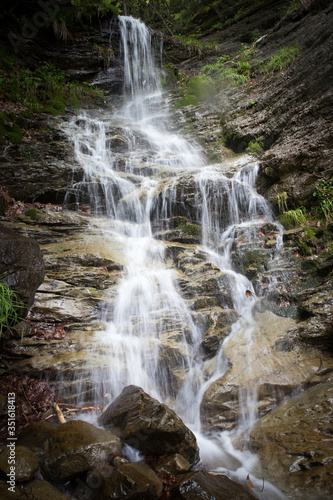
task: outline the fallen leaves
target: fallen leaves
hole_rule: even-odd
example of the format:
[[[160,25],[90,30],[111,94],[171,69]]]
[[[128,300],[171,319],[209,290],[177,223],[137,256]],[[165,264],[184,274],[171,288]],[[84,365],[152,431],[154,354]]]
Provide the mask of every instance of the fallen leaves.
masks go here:
[[[249,476],[249,473],[247,476],[247,481],[250,488],[256,488],[254,484],[252,482]]]

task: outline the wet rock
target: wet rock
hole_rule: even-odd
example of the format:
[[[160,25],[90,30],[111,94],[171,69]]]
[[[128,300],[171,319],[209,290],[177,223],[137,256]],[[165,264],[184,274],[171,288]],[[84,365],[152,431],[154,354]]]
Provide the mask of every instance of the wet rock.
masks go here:
[[[233,308],[233,304],[231,290],[234,284],[234,278],[232,274],[227,272],[221,272],[218,267],[211,263],[206,261],[206,256],[197,250],[193,251],[189,249],[188,251],[179,253],[176,259],[179,269],[184,274],[185,280],[180,273],[179,282],[180,287],[185,298],[192,299],[198,296],[204,296],[215,297],[217,300],[217,304],[223,308]]]
[[[102,500],[128,498],[143,498],[149,500],[157,500],[161,496],[163,487],[162,483],[158,478],[154,471],[145,464],[140,462],[136,463],[120,465],[116,468],[106,466],[95,470],[86,479],[87,486],[92,489],[92,500]]]
[[[166,475],[172,475],[174,476],[188,471],[191,467],[191,466],[187,459],[178,453],[177,453],[169,457],[168,457],[158,464],[155,469],[159,474]]]
[[[250,443],[253,449],[258,453],[263,471],[263,475],[293,498],[308,498],[329,499],[333,494],[332,478],[333,474],[332,449],[332,431],[330,411],[333,395],[333,383],[329,382],[315,386],[292,399],[283,403],[277,408],[257,422],[250,434]]]
[[[16,481],[27,481],[33,478],[35,474],[39,469],[39,465],[37,459],[33,453],[29,448],[21,446],[15,446],[15,477]],[[8,448],[0,454],[0,469],[7,475],[9,475],[11,471],[10,468],[10,457],[10,449]]]
[[[34,141],[24,142],[15,148],[7,148],[0,161],[0,177],[8,189],[11,196],[18,200],[29,202],[39,201],[43,203],[63,203],[67,192],[70,188],[73,180],[82,180],[83,172],[76,162],[73,152],[68,147],[67,138],[61,128],[60,118],[53,118],[43,115],[33,120],[33,131]]]
[[[204,314],[206,321],[206,327],[201,344],[202,349],[206,355],[210,356],[215,355],[222,342],[230,333],[232,324],[238,319],[237,313],[232,309],[224,309],[217,307],[207,309],[201,314]]]
[[[0,228],[0,275],[3,281],[9,285],[13,289],[18,292],[28,306],[32,305],[37,288],[41,283],[44,277],[44,261],[38,243],[31,239],[20,235],[20,234],[1,225]]]
[[[20,443],[23,443],[30,448],[38,453],[40,464],[45,475],[54,481],[66,481],[96,467],[106,464],[111,456],[120,454],[121,444],[119,438],[104,430],[98,428],[87,422],[76,420],[61,424],[50,426],[44,426],[45,422],[39,422],[25,428],[20,439]]]
[[[327,280],[324,284],[311,290],[306,290],[298,296],[301,300],[299,307],[299,312],[300,316],[306,319],[297,324],[295,328],[291,330],[290,334],[297,335],[302,340],[329,350],[333,351],[333,295],[332,288],[333,282],[332,278]]]
[[[230,499],[241,500],[253,499],[256,498],[241,485],[232,481],[229,477],[221,474],[212,473],[205,471],[198,471],[196,472],[191,472],[184,475],[171,490],[171,498],[176,500],[199,500],[206,498],[212,500]]]
[[[204,393],[201,405],[201,416],[204,428],[208,430],[214,429],[219,430],[231,429],[236,426],[241,414],[242,402],[248,395],[258,401],[255,410],[262,416],[269,412],[286,396],[290,395],[301,386],[326,380],[333,368],[333,361],[328,357],[322,357],[316,349],[303,349],[290,335],[289,330],[296,325],[293,320],[276,316],[270,312],[257,314],[257,325],[255,330],[251,330],[253,326],[245,323],[237,335],[233,335],[224,343],[223,352],[229,362],[229,367],[225,374],[213,382]],[[212,375],[216,361],[214,357],[209,363],[208,370]],[[250,338],[256,338],[256,342],[252,343]]]
[[[99,423],[118,432],[124,442],[148,455],[158,456],[179,453],[185,457],[191,464],[195,464],[198,460],[198,456],[199,452],[195,437],[192,432],[188,429],[174,411],[170,409],[167,405],[159,403],[157,400],[152,398],[140,388],[132,385],[126,387],[113,403],[108,406],[101,415],[99,419]]]
[[[3,481],[0,481],[0,495],[2,500],[19,500],[23,498],[32,498],[35,500],[43,500],[47,499],[58,500],[68,500],[69,497],[61,492],[53,486],[46,481],[38,480],[34,480],[29,482],[22,485],[16,485],[14,492],[8,490],[8,484]]]

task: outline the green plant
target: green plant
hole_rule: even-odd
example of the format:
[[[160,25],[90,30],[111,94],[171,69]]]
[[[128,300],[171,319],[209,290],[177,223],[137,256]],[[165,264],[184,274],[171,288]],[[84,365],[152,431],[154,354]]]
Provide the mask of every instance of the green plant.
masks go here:
[[[114,51],[112,47],[104,47],[100,45],[96,44],[94,44],[94,49],[98,52],[98,56],[103,58],[104,69],[108,69],[110,65],[110,60],[114,55]]]
[[[317,197],[319,204],[319,211],[320,215],[323,215],[326,221],[329,222],[333,220],[333,177],[328,181],[321,179],[315,186],[315,190],[313,196]]]
[[[288,210],[287,203],[287,192],[285,191],[277,195],[277,200],[279,211],[281,214],[286,212]]]
[[[260,137],[254,141],[250,141],[248,147],[246,148],[246,152],[255,156],[260,156],[263,152],[263,147],[262,138]]]
[[[39,214],[37,210],[35,209],[28,209],[25,211],[25,215],[28,217],[29,217],[33,220],[37,219]]]
[[[291,210],[287,211],[280,216],[278,217],[280,222],[284,227],[288,229],[293,227],[302,225],[306,223],[306,211],[304,207],[301,207],[294,210]]]
[[[83,84],[76,82],[68,82],[64,72],[56,68],[50,63],[44,62],[33,71],[22,67],[20,62],[17,58],[15,65],[11,66],[7,63],[6,68],[1,70],[0,91],[8,99],[15,103],[19,103],[25,107],[24,113],[43,112],[54,114],[64,113],[67,105],[73,107],[79,106],[81,100],[102,95],[101,92],[97,91],[89,84]],[[18,125],[13,122],[15,118],[2,114],[0,117],[0,136],[14,143],[19,143],[22,138],[22,133]]]
[[[260,71],[268,76],[272,75],[273,73],[281,71],[285,69],[291,65],[294,60],[301,52],[300,48],[296,45],[291,45],[293,46],[285,47],[281,48],[280,51],[274,54],[267,60],[263,64]]]
[[[255,29],[252,33],[251,42],[254,43],[262,36],[259,30],[257,29]]]
[[[194,76],[186,81],[182,81],[182,86],[180,90],[180,99],[176,100],[174,104],[174,108],[178,108],[189,105],[196,105],[200,102],[208,101],[215,92],[215,87],[211,79],[205,75],[197,75],[199,76]]]
[[[193,236],[199,235],[201,232],[201,227],[198,225],[190,223],[188,223],[178,226],[178,228],[184,233]]]
[[[26,308],[25,307],[19,296],[19,294],[12,289],[4,282],[0,282],[0,338],[5,329],[9,329],[19,322],[22,318],[22,316],[19,312]]]

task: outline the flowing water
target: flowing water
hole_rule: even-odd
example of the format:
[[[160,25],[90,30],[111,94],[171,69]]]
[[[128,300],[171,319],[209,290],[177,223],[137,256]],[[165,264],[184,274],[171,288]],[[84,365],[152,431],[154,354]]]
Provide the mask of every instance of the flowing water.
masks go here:
[[[257,394],[255,386],[243,390],[240,395],[241,416],[236,431],[217,433],[209,438],[201,433],[200,405],[203,395],[210,384],[224,374],[229,364],[223,350],[231,337],[242,336],[249,345],[256,327],[253,311],[256,301],[251,294],[255,291],[247,278],[233,270],[231,255],[235,234],[240,234],[248,245],[260,226],[268,222],[274,223],[270,208],[254,187],[258,167],[255,159],[245,156],[226,165],[206,165],[197,145],[172,132],[173,126],[166,101],[160,86],[160,72],[152,50],[150,32],[143,23],[130,17],[120,17],[121,49],[124,71],[124,91],[122,104],[110,104],[110,111],[94,111],[83,113],[68,124],[67,131],[74,146],[77,159],[84,169],[84,179],[75,185],[79,197],[87,199],[100,218],[105,240],[118,249],[124,269],[111,310],[105,310],[104,319],[109,319],[106,330],[96,335],[96,344],[109,358],[109,373],[94,373],[97,399],[107,392],[116,397],[127,384],[139,385],[152,396],[169,403],[197,435],[202,460],[212,469],[227,471],[232,476],[245,480],[247,473],[256,471],[257,462],[255,455],[233,449],[232,438],[236,432],[250,427],[257,417]],[[199,353],[203,328],[195,323],[187,302],[180,292],[177,269],[168,263],[168,245],[153,235],[163,226],[166,230],[173,217],[180,214],[180,207],[186,208],[186,188],[190,183],[193,194],[192,216],[202,229],[202,243],[197,247],[201,255],[220,269],[231,283],[232,303],[239,316],[228,338],[222,344],[215,359],[215,368],[208,374]],[[273,487],[267,486],[263,493],[257,493],[259,498],[284,498]],[[250,377],[252,361],[249,353],[245,363]],[[232,176],[224,174],[232,169],[238,171]]]

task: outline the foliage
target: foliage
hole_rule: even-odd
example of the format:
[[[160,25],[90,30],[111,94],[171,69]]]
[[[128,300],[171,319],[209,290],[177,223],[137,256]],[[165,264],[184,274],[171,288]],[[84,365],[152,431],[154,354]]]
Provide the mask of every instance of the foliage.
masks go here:
[[[277,195],[277,201],[280,213],[284,213],[288,210],[287,205],[287,192],[285,191]]]
[[[5,329],[9,329],[19,322],[22,318],[19,311],[25,308],[25,307],[18,294],[18,293],[13,290],[4,282],[0,282],[0,338]]]
[[[19,106],[24,106],[26,112],[43,112],[53,114],[64,113],[66,106],[75,107],[79,106],[81,100],[103,95],[98,91],[88,84],[81,84],[77,82],[68,82],[64,72],[57,69],[50,63],[44,62],[34,70],[31,70],[23,67],[19,59],[12,57],[5,56],[1,58],[0,77],[0,91],[6,98]],[[3,113],[0,117],[0,136],[15,143],[21,142],[22,134],[18,125],[12,122],[13,118]]]
[[[281,71],[285,69],[291,65],[294,60],[301,52],[300,48],[296,44],[288,47],[282,47],[279,52],[274,54],[266,61],[262,65],[260,71],[268,76],[272,75],[275,72]]]
[[[290,210],[285,212],[281,215],[278,218],[281,223],[284,227],[288,229],[305,224],[307,220],[306,217],[306,211],[304,207],[301,207],[294,210]]]
[[[14,144],[19,144],[22,139],[22,132],[19,126],[15,123],[13,123],[12,116],[1,111],[0,114],[0,144],[8,141]]]
[[[38,211],[35,209],[27,209],[25,212],[25,216],[29,217],[33,220],[37,219],[39,215]]]
[[[315,190],[313,194],[318,200],[319,204],[319,211],[320,215],[324,217],[327,222],[333,221],[333,177],[328,181],[321,179],[315,186]]]
[[[178,226],[178,230],[179,229],[184,233],[189,235],[194,236],[201,234],[201,227],[198,225],[190,223],[189,223],[182,225]]]
[[[184,81],[180,91],[181,96],[174,104],[175,108],[186,106],[191,104],[196,105],[200,102],[208,101],[215,92],[215,87],[211,79],[204,75],[200,75],[187,79],[185,82]]]
[[[263,153],[263,149],[262,138],[260,137],[254,141],[250,141],[248,147],[246,148],[246,152],[255,156],[259,156]]]
[[[114,52],[113,48],[108,46],[106,47],[99,45],[95,43],[93,47],[97,51],[98,55],[99,56],[103,58],[104,68],[104,69],[108,69],[110,65],[110,58],[114,56]]]
[[[99,15],[107,13],[112,13],[116,15],[120,14],[120,2],[116,0],[71,0],[71,5],[76,8],[78,17],[85,16],[83,17],[90,18],[95,15]]]

